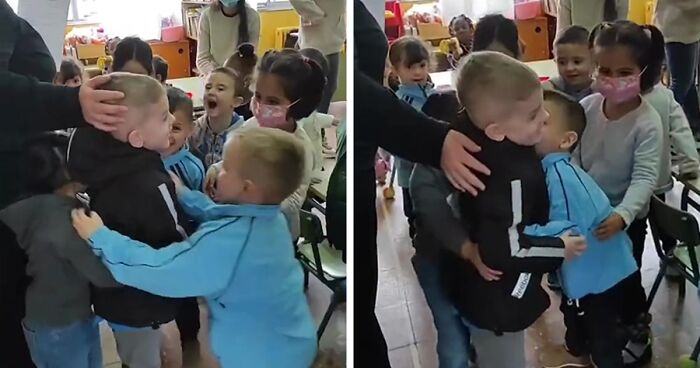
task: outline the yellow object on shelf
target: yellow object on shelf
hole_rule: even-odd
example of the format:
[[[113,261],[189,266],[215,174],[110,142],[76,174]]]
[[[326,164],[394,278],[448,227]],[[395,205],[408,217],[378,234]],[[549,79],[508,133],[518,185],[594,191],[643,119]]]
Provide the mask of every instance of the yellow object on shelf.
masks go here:
[[[275,34],[275,49],[282,49],[284,48],[290,33],[297,32],[299,31],[298,27],[287,26],[289,27],[280,27],[276,29]]]
[[[385,10],[385,19],[391,19],[395,18],[395,14],[391,11],[387,10]]]

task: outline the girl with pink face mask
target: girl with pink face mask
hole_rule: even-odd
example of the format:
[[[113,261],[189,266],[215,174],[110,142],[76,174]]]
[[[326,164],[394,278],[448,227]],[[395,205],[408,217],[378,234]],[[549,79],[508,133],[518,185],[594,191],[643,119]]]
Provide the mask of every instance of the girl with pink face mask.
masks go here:
[[[594,29],[590,37],[590,43],[597,66],[594,76],[593,89],[596,93],[581,100],[587,119],[587,126],[573,155],[574,160],[595,179],[609,198],[614,208],[614,213],[598,225],[595,236],[604,241],[620,231],[626,231],[632,240],[634,258],[640,267],[647,229],[649,202],[659,179],[664,133],[661,119],[655,108],[642,96],[654,88],[659,79],[664,53],[663,37],[658,29],[652,26],[640,26],[627,20],[601,24]],[[641,276],[638,270],[622,282],[620,295],[600,299],[600,308],[623,317],[619,329],[610,333],[619,333],[621,346],[626,346],[622,353],[626,365],[647,362],[651,359],[650,316],[647,312],[645,293],[641,283]],[[583,340],[578,342],[567,341],[567,349],[580,355],[588,348]]]
[[[287,218],[293,240],[299,236],[299,210],[303,203],[311,181],[313,165],[313,144],[305,131],[299,126],[298,121],[311,115],[319,105],[321,100],[326,81],[325,73],[317,62],[303,56],[299,51],[291,49],[286,49],[279,51],[273,50],[266,52],[258,64],[254,95],[250,103],[251,110],[254,116],[246,122],[244,126],[257,126],[274,129],[280,129],[293,134],[304,143],[306,154],[305,174],[299,189],[282,203],[282,210]]]

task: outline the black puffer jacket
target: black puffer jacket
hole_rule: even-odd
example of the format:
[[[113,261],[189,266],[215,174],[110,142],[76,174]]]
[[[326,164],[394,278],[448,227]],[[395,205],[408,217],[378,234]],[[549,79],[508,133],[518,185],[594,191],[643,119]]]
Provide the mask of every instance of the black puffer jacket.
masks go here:
[[[148,244],[155,248],[160,248],[181,240],[186,236],[186,221],[179,221],[182,217],[172,181],[164,168],[159,154],[145,149],[136,149],[113,138],[108,134],[92,128],[79,128],[72,137],[68,152],[68,168],[73,178],[87,185],[91,201],[91,208],[101,216],[106,226],[131,238]],[[174,320],[180,300],[157,296],[129,287],[103,289],[95,287],[93,301],[96,314],[111,322],[133,327],[142,327],[162,324]]]

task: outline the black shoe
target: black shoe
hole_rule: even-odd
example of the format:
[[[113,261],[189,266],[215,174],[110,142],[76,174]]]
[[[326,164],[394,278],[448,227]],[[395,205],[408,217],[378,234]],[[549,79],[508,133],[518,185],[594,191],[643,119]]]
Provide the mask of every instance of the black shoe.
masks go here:
[[[639,368],[643,367],[647,365],[651,362],[652,356],[652,351],[651,340],[650,338],[640,355],[632,351],[626,346],[623,350],[623,356],[624,368]]]
[[[557,291],[561,290],[561,286],[559,280],[559,279],[556,273],[548,273],[547,276],[547,285],[551,291]]]
[[[476,364],[477,360],[477,353],[475,348],[473,344],[470,344],[469,347],[469,359],[472,364]]]

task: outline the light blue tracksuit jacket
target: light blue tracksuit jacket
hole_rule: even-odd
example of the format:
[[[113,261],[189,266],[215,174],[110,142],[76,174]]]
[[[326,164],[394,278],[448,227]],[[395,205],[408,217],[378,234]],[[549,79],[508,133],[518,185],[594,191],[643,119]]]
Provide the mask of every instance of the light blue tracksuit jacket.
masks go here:
[[[633,273],[637,268],[632,252],[632,243],[626,232],[623,230],[607,241],[599,241],[595,235],[595,230],[613,211],[609,199],[593,179],[581,168],[571,163],[571,156],[567,153],[554,153],[546,156],[542,161],[545,172],[550,204],[549,216],[551,221],[548,225],[530,225],[525,230],[526,234],[541,235],[556,233],[552,228],[570,221],[576,225],[572,232],[586,237],[587,249],[582,255],[563,262],[561,269],[562,289],[569,299],[579,299],[589,294],[599,294],[609,289]]]
[[[203,194],[185,189],[178,197],[185,212],[202,226],[188,239],[157,250],[102,226],[89,240],[92,248],[119,282],[158,295],[177,298],[201,296],[206,299],[210,312],[210,339],[213,352],[223,367],[308,368],[315,358],[317,347],[315,324],[303,291],[303,276],[300,264],[294,257],[291,237],[284,217],[279,206],[237,205],[216,204]]]

